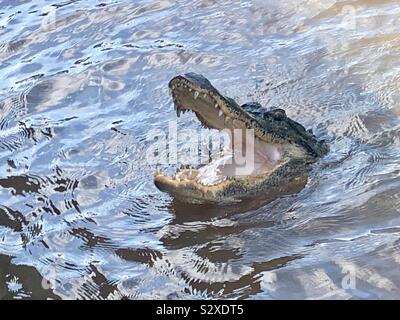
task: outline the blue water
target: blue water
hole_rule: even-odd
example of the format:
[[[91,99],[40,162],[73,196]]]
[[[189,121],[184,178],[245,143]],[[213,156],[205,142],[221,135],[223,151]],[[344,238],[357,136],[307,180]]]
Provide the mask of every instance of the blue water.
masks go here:
[[[400,298],[400,155],[399,57],[400,51],[400,8],[396,1],[289,1],[172,1],[4,1],[0,2],[0,219],[0,298],[73,299],[283,299]],[[229,207],[213,208],[180,205],[156,189],[152,180],[156,168],[145,161],[146,135],[151,129],[165,129],[176,118],[167,85],[172,76],[189,71],[204,74],[223,93],[240,102],[257,101],[267,106],[284,108],[289,116],[327,140],[331,152],[313,166],[306,187],[298,193],[282,197],[258,208]],[[178,119],[178,128],[199,128],[199,124],[191,114]]]

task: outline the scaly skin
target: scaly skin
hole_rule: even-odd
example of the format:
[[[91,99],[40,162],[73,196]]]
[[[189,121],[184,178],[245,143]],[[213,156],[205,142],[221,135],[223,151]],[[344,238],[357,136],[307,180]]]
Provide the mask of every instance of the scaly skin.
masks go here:
[[[264,143],[278,145],[281,151],[282,159],[274,168],[261,174],[244,177],[230,177],[224,181],[213,185],[205,185],[195,179],[170,177],[157,172],[154,178],[155,185],[162,191],[167,192],[176,198],[189,203],[221,203],[232,202],[261,195],[267,193],[287,193],[290,189],[290,184],[306,180],[309,164],[315,162],[317,158],[326,154],[328,149],[324,141],[318,141],[311,131],[307,131],[302,125],[287,117],[285,111],[281,109],[267,110],[257,103],[249,103],[239,106],[233,99],[225,97],[218,92],[205,77],[191,72],[182,76],[174,77],[169,84],[178,116],[183,111],[192,110],[205,127],[220,129],[233,128],[253,129],[256,137]],[[181,177],[185,177],[184,169]]]

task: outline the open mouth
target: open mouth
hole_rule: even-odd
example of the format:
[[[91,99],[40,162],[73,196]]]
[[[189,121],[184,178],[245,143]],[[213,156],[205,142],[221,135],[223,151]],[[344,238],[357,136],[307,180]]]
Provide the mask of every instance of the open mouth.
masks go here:
[[[194,74],[188,74],[180,76],[171,79],[169,86],[178,118],[183,113],[189,111],[193,112],[204,127],[211,129],[224,130],[230,133],[230,141],[229,145],[220,156],[215,158],[207,164],[196,168],[185,166],[177,171],[175,175],[170,176],[157,172],[154,177],[155,184],[161,191],[169,192],[172,196],[197,198],[205,200],[210,199],[215,200],[217,194],[222,192],[240,180],[242,185],[245,179],[246,184],[256,184],[272,173],[278,167],[284,163],[284,145],[277,143],[267,142],[265,138],[258,136],[256,132],[248,131],[253,128],[250,124],[255,121],[251,115],[231,101],[220,94],[206,79]],[[240,163],[236,160],[240,157]]]

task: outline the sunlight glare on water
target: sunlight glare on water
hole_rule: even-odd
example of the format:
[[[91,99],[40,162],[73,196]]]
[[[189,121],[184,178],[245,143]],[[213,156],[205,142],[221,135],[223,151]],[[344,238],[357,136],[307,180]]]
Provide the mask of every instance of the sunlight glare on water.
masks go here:
[[[400,35],[400,6],[395,0],[262,1],[167,0],[159,1],[16,1],[2,0],[0,4],[0,260],[0,299],[21,298],[116,299],[205,299],[283,299],[400,298],[400,119]],[[224,94],[241,103],[255,100],[268,107],[279,107],[330,145],[328,155],[313,165],[306,188],[295,194],[278,198],[260,208],[185,206],[157,190],[153,183],[154,167],[145,162],[146,133],[153,128],[165,129],[176,117],[168,90],[168,82],[173,76],[190,71],[203,74]],[[193,115],[188,114],[178,119],[178,128],[200,128]],[[354,276],[353,282],[346,282],[346,276]]]

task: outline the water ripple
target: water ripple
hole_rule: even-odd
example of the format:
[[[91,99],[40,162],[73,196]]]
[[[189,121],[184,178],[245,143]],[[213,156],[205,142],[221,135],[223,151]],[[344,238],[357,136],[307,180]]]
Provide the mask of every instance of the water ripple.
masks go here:
[[[397,272],[399,263],[400,147],[399,71],[398,60],[400,41],[397,35],[400,11],[396,1],[358,1],[351,3],[333,0],[321,1],[242,1],[239,5],[230,1],[125,1],[101,3],[94,1],[67,1],[56,3],[44,0],[39,3],[3,1],[0,6],[0,70],[3,80],[0,86],[0,264],[0,298],[103,299],[239,299],[297,299],[399,298],[400,286]],[[188,206],[158,192],[152,182],[155,167],[146,162],[147,134],[150,129],[167,130],[169,121],[176,119],[166,84],[172,76],[194,70],[208,77],[224,95],[231,96],[240,103],[257,100],[266,108],[277,106],[329,144],[329,154],[313,165],[305,187],[296,194],[230,206]],[[343,288],[344,271],[354,269],[356,273],[356,288]],[[191,115],[178,120],[178,127],[200,128]]]

